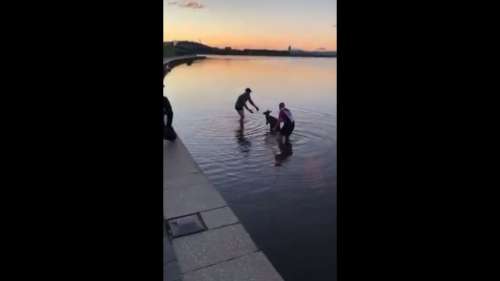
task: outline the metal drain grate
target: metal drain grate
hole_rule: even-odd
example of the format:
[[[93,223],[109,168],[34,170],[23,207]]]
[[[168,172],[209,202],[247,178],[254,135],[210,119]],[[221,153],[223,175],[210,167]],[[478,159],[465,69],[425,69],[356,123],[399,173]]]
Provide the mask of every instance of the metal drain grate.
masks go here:
[[[192,214],[194,215],[190,215],[173,219],[167,221],[168,228],[171,235],[174,238],[204,231],[207,229],[201,217],[197,214]]]

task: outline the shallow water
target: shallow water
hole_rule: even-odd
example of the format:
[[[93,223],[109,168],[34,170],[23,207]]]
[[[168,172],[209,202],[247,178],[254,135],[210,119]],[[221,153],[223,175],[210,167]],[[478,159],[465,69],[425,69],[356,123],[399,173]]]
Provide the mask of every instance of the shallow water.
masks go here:
[[[233,57],[212,56],[207,59],[198,61],[189,66],[185,65],[177,67],[166,76],[164,94],[169,97],[174,111],[174,127],[200,167],[236,213],[259,247],[263,250],[286,281],[323,280],[336,280],[336,166],[336,58]],[[291,147],[278,145],[277,136],[270,133],[262,112],[270,108],[272,116],[277,116],[278,104],[283,101],[292,112],[296,121],[295,129],[290,138]],[[235,100],[247,86],[253,89],[252,98],[259,107],[261,112],[245,112],[246,118],[241,129],[238,113],[234,110]]]

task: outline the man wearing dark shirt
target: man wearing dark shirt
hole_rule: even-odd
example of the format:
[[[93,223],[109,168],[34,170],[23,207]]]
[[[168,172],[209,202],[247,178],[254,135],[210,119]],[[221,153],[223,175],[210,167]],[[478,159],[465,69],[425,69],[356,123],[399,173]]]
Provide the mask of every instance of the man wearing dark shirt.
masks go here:
[[[176,134],[172,126],[173,116],[173,111],[170,103],[167,97],[163,96],[162,107],[163,110],[162,119],[164,127],[164,139],[166,139],[172,141],[176,139]],[[169,64],[165,64],[163,70],[163,79],[171,70],[171,68]],[[165,116],[167,117],[167,121],[165,125],[165,122]],[[165,87],[165,85],[162,86]]]
[[[247,88],[244,93],[239,96],[236,102],[235,107],[236,110],[240,116],[240,120],[241,122],[244,118],[244,112],[243,108],[246,108],[250,113],[254,113],[253,112],[246,104],[247,100],[248,101],[254,106],[257,111],[259,111],[259,108],[255,105],[250,96],[251,90],[252,89]]]
[[[163,99],[163,111],[164,131],[164,139],[166,139],[172,141],[176,139],[176,134],[172,126],[173,117],[173,113],[170,102],[169,102],[168,98],[164,96]],[[166,125],[165,123],[165,114],[167,118]]]
[[[167,117],[167,121],[166,126],[168,127],[172,127],[173,113],[171,105],[167,97],[163,96],[163,105],[164,115],[168,116]]]
[[[170,103],[167,97],[163,95],[162,108],[163,110],[162,119],[164,127],[164,139],[166,139],[172,141],[176,139],[176,134],[172,126],[173,116],[173,111]],[[166,124],[165,121],[165,115],[167,118]],[[162,86],[165,87],[165,85]]]

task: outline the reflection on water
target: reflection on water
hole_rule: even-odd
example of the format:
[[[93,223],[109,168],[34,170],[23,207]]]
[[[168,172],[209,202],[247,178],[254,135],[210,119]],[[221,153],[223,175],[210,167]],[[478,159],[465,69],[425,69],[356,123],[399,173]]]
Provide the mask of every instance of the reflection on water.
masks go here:
[[[165,79],[166,86],[164,92],[170,99],[174,112],[174,127],[200,167],[234,210],[259,247],[263,250],[286,281],[320,280],[335,280],[336,260],[336,59],[324,58],[223,57],[214,56],[206,60],[195,61],[191,66],[182,65],[171,71]],[[295,129],[290,137],[290,146],[279,143],[279,133],[271,133],[263,112],[268,109],[277,114],[279,102],[284,102],[292,112],[296,121]],[[252,98],[261,111],[253,114],[246,112],[244,123],[239,124],[239,115],[234,109],[235,100],[247,86],[253,89]]]
[[[236,138],[238,143],[240,147],[240,151],[246,156],[248,156],[248,152],[250,151],[251,142],[245,137],[244,130],[244,120],[240,120],[239,123],[239,127],[236,131]]]
[[[293,154],[292,144],[290,143],[283,143],[282,141],[278,140],[278,144],[280,151],[280,153],[275,155],[276,163],[275,161],[275,166],[279,166]]]

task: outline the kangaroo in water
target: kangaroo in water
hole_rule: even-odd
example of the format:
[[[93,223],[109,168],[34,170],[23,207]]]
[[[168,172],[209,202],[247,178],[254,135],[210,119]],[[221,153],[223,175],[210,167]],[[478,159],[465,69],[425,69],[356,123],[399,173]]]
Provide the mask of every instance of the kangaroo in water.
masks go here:
[[[270,131],[273,132],[277,132],[279,131],[279,127],[275,130],[276,125],[278,121],[278,119],[270,115],[271,111],[269,110],[266,111],[262,113],[265,115],[266,121],[266,125],[269,124],[270,126]]]

